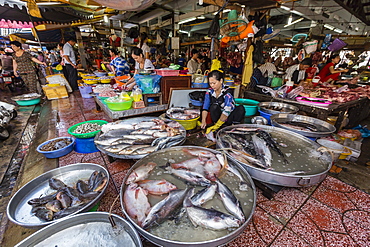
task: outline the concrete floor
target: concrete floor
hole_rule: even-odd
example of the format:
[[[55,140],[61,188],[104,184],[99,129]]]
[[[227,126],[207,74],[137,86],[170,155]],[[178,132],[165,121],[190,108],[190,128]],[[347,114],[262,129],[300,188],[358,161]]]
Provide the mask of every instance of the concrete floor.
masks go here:
[[[363,142],[361,156],[356,163],[341,161],[335,164],[343,170],[337,174],[332,173],[322,182],[314,186],[303,188],[283,188],[270,199],[266,198],[260,189],[257,189],[257,206],[254,214],[245,231],[227,246],[365,246],[370,246],[370,230],[369,226],[370,218],[370,185],[369,181],[370,169],[366,164],[370,161],[370,141],[366,138]],[[0,215],[1,219],[0,236],[0,246],[13,246],[37,230],[24,228],[9,222],[5,212],[7,203],[13,194],[27,182],[49,170],[62,166],[80,162],[88,162],[97,163],[106,167],[112,175],[112,179],[98,209],[100,211],[108,211],[113,201],[117,196],[124,177],[134,160],[118,160],[111,162],[106,155],[100,152],[89,154],[81,154],[74,152],[58,159],[46,159],[35,150],[39,144],[49,139],[59,136],[68,136],[67,130],[72,124],[92,119],[104,119],[110,121],[103,112],[96,112],[93,99],[82,99],[77,91],[70,98],[50,101],[46,101],[39,110],[32,107],[28,109],[21,107],[22,113],[12,124],[13,135],[17,135],[15,138],[0,142],[0,157],[2,161],[0,173],[6,177],[12,170],[9,165],[16,159],[21,163],[20,172],[13,183],[8,183],[3,179],[1,183],[1,188],[8,187],[9,191],[3,193],[0,199]],[[20,137],[30,134],[32,130],[25,127],[31,116],[38,115],[38,122],[35,127],[35,135],[32,142],[28,143]],[[117,202],[113,207],[113,213],[123,215],[120,206]],[[193,139],[200,143],[199,136],[189,136],[188,144],[194,144]],[[144,246],[152,246],[152,244],[144,240]],[[370,117],[361,124],[370,124]],[[16,156],[23,151],[24,157]]]

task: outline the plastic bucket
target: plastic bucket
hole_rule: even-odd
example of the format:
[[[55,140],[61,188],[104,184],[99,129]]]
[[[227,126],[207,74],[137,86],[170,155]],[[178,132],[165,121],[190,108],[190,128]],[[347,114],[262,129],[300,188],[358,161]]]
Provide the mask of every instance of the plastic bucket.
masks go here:
[[[92,153],[100,151],[96,148],[96,146],[94,142],[94,136],[93,138],[89,138],[85,139],[77,138],[75,139],[75,143],[74,150],[78,153]]]
[[[340,144],[336,142],[324,139],[318,139],[317,142],[318,143],[321,145],[331,153],[333,158],[333,162],[337,161],[339,159],[343,159],[352,154],[352,151],[341,144]]]
[[[89,94],[92,92],[92,87],[90,86],[79,86],[79,90],[81,94],[82,98],[92,98],[93,96]]]
[[[332,43],[332,44],[328,46],[328,50],[329,50],[333,52],[337,51],[341,49],[347,45],[347,43],[346,43],[340,39],[338,38],[336,38]]]
[[[201,117],[198,117],[193,119],[187,120],[182,120],[171,118],[169,119],[176,121],[182,125],[185,129],[186,130],[191,130],[195,128],[196,128],[197,124],[197,120]]]
[[[268,124],[271,125],[270,117],[274,114],[272,114],[266,113],[260,110],[257,111],[261,114],[259,115],[267,119],[268,120]]]
[[[235,100],[236,105],[243,105],[243,106],[245,110],[245,116],[253,116],[257,113],[258,105],[260,102],[254,100],[248,99],[238,98],[233,99]]]

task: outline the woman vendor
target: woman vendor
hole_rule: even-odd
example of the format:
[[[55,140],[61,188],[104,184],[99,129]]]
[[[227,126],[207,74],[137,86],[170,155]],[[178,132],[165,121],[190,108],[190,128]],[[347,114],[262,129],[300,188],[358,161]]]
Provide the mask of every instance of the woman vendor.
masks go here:
[[[151,61],[151,60],[145,58],[142,49],[141,49],[137,47],[133,47],[131,54],[133,59],[135,60],[135,76],[137,73],[138,75],[140,70],[154,70],[155,68]],[[134,77],[132,77],[127,83],[127,84],[125,87],[126,90],[132,90],[132,89],[136,84]]]
[[[223,126],[227,126],[233,124],[238,124],[242,122],[245,114],[245,110],[243,106],[235,106],[234,98],[229,92],[228,88],[224,87],[224,75],[221,71],[213,70],[208,75],[208,80],[211,87],[206,93],[202,111],[202,117],[201,128],[205,129],[207,125],[207,116],[209,112],[213,125],[206,129],[206,135],[217,130]]]
[[[17,77],[21,76],[21,77],[25,83],[28,89],[31,93],[38,93],[38,86],[37,88],[38,78],[34,67],[34,63],[41,64],[45,66],[47,66],[45,62],[40,61],[29,53],[24,51],[20,42],[16,41],[11,41],[10,43],[11,47],[14,51],[13,58],[13,65],[14,75]]]
[[[130,67],[124,58],[120,56],[117,50],[112,48],[108,50],[112,60],[110,63],[111,68],[112,72],[114,72],[116,76],[121,76],[126,75],[130,73]]]
[[[334,69],[335,65],[339,63],[341,59],[340,58],[339,54],[332,54],[329,59],[327,64],[322,68],[318,75],[320,78],[322,82],[329,82],[337,80],[341,72],[348,72],[348,69],[340,70],[338,70]]]

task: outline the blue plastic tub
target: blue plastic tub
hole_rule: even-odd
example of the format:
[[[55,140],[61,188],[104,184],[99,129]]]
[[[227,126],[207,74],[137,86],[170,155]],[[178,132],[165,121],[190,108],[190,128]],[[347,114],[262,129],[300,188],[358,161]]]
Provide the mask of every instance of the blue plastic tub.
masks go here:
[[[235,103],[238,105],[243,105],[243,106],[245,109],[245,116],[252,116],[256,115],[258,107],[258,105],[260,102],[253,100],[249,99],[235,98]]]
[[[75,138],[71,137],[59,137],[47,141],[41,144],[37,147],[37,151],[40,153],[45,154],[43,155],[47,158],[58,158],[63,156],[69,153],[73,150],[75,143]],[[57,150],[51,151],[43,151],[42,152],[41,147],[55,140],[59,140],[60,139],[68,139],[72,141],[69,145],[63,148]]]
[[[195,106],[203,106],[203,102],[202,101],[198,101],[196,100],[190,99],[192,105]]]
[[[94,142],[94,137],[92,138],[83,138],[85,139],[80,138],[76,138],[75,143],[75,145],[74,150],[79,153],[92,153],[100,151],[96,148],[96,146]]]
[[[261,114],[259,115],[267,119],[268,120],[268,124],[271,125],[270,117],[274,114],[269,114],[264,112],[260,110],[257,111]]]

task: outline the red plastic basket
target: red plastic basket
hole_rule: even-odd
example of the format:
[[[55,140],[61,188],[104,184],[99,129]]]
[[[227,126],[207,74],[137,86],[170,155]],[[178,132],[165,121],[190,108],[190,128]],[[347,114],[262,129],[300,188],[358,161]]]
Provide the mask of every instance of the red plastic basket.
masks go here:
[[[155,70],[158,75],[163,76],[178,76],[179,74],[179,70],[163,70],[157,69]]]

